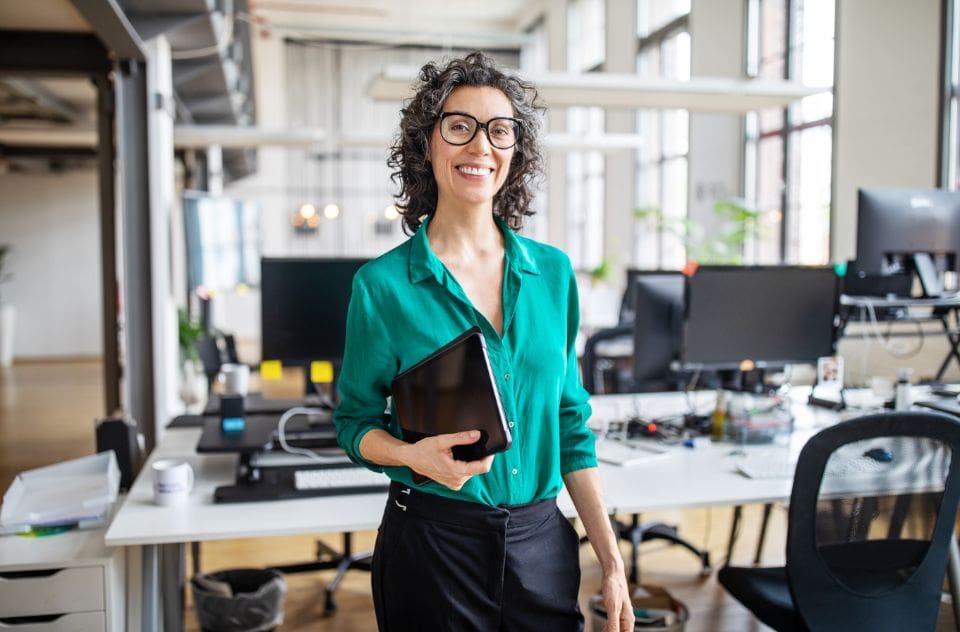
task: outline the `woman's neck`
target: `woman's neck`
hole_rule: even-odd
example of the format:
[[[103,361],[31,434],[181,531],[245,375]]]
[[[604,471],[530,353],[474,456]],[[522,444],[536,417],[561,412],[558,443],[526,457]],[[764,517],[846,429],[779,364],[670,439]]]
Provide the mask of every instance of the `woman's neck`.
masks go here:
[[[444,211],[438,208],[427,227],[427,235],[432,251],[446,263],[483,258],[502,253],[504,248],[503,236],[493,218],[492,209],[469,211]]]

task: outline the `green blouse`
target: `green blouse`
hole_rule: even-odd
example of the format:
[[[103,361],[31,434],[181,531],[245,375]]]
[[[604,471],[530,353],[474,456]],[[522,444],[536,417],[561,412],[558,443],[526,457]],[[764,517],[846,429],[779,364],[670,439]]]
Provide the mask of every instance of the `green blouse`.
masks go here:
[[[384,467],[365,461],[359,454],[359,443],[367,431],[380,427],[398,438],[401,430],[385,411],[391,381],[395,376],[473,326],[481,327],[513,441],[511,448],[496,455],[489,473],[474,476],[457,492],[431,481],[418,488],[428,493],[495,506],[523,504],[556,496],[562,488],[562,474],[596,465],[594,438],[586,423],[591,411],[587,394],[580,381],[575,346],[579,323],[578,290],[568,256],[555,248],[517,235],[498,220],[506,244],[502,302],[504,325],[502,338],[472,304],[455,278],[429,248],[426,220],[408,241],[363,266],[355,276],[348,315],[345,350],[338,387],[342,399],[334,415],[339,443],[353,460],[412,487],[412,471],[405,467]]]

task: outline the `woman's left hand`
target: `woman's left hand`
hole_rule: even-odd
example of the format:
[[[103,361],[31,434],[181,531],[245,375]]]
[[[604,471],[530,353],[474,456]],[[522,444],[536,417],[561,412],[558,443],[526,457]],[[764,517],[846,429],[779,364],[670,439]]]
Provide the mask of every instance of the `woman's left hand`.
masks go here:
[[[620,568],[619,572],[605,573],[602,580],[601,589],[601,594],[607,615],[607,622],[603,632],[633,632],[635,618],[625,575]]]

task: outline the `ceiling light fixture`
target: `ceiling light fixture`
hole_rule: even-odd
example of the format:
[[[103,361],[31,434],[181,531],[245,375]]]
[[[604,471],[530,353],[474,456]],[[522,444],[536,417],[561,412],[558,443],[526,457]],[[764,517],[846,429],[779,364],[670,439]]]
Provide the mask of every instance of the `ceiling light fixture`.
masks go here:
[[[589,106],[622,109],[684,109],[692,111],[743,112],[783,107],[808,96],[829,92],[829,88],[805,86],[796,82],[753,79],[693,78],[685,81],[642,77],[632,74],[604,73],[545,73],[537,75],[526,75],[548,107]],[[417,74],[413,68],[399,66],[388,66],[368,84],[367,93],[372,99],[396,101],[411,97]]]

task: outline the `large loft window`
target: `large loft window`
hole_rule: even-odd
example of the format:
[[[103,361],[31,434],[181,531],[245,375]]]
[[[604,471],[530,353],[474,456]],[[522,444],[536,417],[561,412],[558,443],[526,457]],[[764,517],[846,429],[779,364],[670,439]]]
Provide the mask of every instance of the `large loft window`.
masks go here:
[[[745,123],[745,193],[748,200],[761,213],[762,221],[757,239],[746,260],[761,263],[788,262],[806,264],[825,263],[829,258],[829,241],[832,139],[832,92],[806,98],[788,108],[748,113]],[[764,79],[789,79],[810,86],[833,88],[834,22],[835,0],[748,0],[748,36],[747,75]]]
[[[603,153],[596,151],[569,151],[566,158],[566,250],[576,270],[589,270],[601,265],[603,259],[604,225],[604,188],[605,174]],[[589,72],[598,70],[603,64],[605,53],[604,0],[571,0],[568,5],[567,23],[568,27],[568,66],[571,72]],[[567,109],[567,130],[570,134],[596,136],[603,135],[605,118],[603,109],[594,107],[572,107]]]
[[[686,258],[683,236],[687,211],[689,118],[687,110],[638,110],[637,129],[644,141],[643,146],[637,151],[636,198],[637,219],[634,223],[632,266],[642,268],[681,268]],[[688,28],[689,0],[655,0],[638,4],[638,40],[637,73],[642,77],[687,80],[690,75],[690,38]]]
[[[575,72],[584,72],[599,68],[605,60],[605,0],[570,0],[568,4],[567,18],[568,24],[568,57],[568,68]]]

